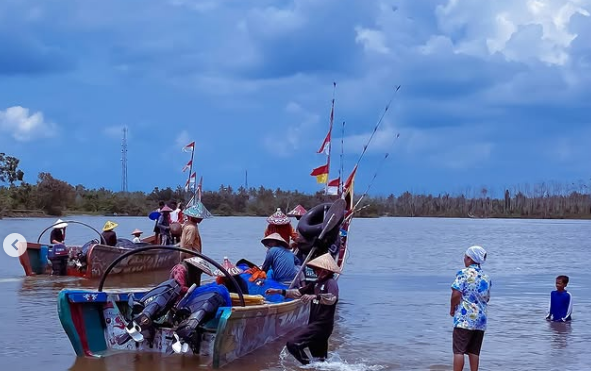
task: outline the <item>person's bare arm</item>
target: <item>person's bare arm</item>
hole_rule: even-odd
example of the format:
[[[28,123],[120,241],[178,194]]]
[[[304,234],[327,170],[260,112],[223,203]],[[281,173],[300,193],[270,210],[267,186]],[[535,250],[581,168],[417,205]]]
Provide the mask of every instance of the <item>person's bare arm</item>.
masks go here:
[[[459,304],[460,304],[462,295],[460,291],[453,289],[452,290],[452,291],[450,303],[450,316],[454,317],[455,311],[455,310]]]

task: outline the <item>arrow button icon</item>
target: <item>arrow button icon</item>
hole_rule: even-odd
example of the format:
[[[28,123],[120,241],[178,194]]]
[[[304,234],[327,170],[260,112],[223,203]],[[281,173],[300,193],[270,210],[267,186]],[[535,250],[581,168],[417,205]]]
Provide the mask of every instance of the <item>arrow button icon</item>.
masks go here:
[[[18,257],[22,255],[26,252],[27,246],[27,242],[25,238],[20,234],[16,233],[12,233],[5,237],[3,243],[3,247],[6,254],[12,257]]]

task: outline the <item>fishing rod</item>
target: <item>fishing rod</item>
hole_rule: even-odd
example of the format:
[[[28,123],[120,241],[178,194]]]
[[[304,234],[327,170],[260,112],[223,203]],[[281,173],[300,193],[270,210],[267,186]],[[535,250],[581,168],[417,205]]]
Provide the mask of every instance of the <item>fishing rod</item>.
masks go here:
[[[342,178],[344,174],[344,137],[345,125],[345,121],[342,122],[341,144],[340,164],[339,173],[339,177],[338,194],[341,195],[343,190],[343,185]]]
[[[379,164],[374,174],[372,179],[369,184],[366,190],[355,204],[353,208],[355,212],[356,211],[361,211],[361,210],[369,205],[365,206],[359,210],[355,210],[360,203],[363,199],[368,193],[372,186],[378,174],[386,160],[389,156],[389,152],[387,152],[380,163]],[[400,135],[401,134],[397,133],[392,142],[391,147],[393,147],[396,142],[400,136]]]
[[[401,85],[397,85],[395,89],[383,112],[374,128],[372,133],[368,141],[364,146],[363,150],[359,158],[356,163],[355,168],[358,165],[366,152],[369,145],[382,122],[387,112],[397,93],[401,87]]]

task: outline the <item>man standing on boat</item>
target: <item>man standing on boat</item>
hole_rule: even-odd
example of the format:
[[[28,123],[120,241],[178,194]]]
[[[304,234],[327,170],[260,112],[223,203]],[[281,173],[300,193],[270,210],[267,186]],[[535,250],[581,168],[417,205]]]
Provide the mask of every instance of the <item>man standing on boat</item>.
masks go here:
[[[334,274],[341,274],[340,269],[329,252],[310,261],[307,265],[313,268],[318,277],[316,281],[298,289],[283,290],[279,289],[270,289],[266,290],[266,295],[281,294],[288,298],[300,299],[305,303],[311,302],[310,315],[308,325],[290,341],[286,345],[288,351],[302,364],[309,364],[310,360],[304,349],[309,348],[311,356],[324,361],[328,355],[328,341],[333,331],[335,311],[338,300],[339,291],[337,282],[334,278]]]
[[[479,246],[472,246],[465,251],[464,260],[465,268],[459,271],[451,287],[452,291],[450,306],[450,315],[454,318],[453,341],[453,371],[462,371],[464,366],[464,355],[467,354],[469,358],[470,370],[477,371],[479,366],[479,356],[487,323],[487,307],[490,296],[491,281],[488,275],[482,271],[481,266],[485,261],[487,256],[485,249]]]
[[[180,241],[180,247],[202,253],[202,242],[199,231],[198,225],[203,219],[212,217],[211,213],[207,210],[201,201],[197,201],[195,204],[184,211],[184,215],[187,219],[182,229],[182,233]],[[181,260],[192,257],[185,253],[181,253]]]

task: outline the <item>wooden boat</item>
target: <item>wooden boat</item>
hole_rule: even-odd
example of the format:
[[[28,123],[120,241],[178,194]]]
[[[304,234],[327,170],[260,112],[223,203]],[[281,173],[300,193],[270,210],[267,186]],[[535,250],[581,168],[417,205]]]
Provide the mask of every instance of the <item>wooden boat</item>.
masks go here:
[[[74,290],[65,289],[60,292],[58,298],[58,315],[75,351],[78,356],[103,357],[113,353],[123,351],[173,353],[175,341],[175,326],[166,323],[160,326],[155,326],[149,341],[120,343],[118,339],[125,335],[132,308],[128,300],[139,300],[145,295],[151,295],[145,292],[102,291],[102,285],[109,272],[118,262],[114,262],[106,271],[101,280],[98,291]],[[193,354],[198,357],[199,363],[215,368],[219,368],[263,346],[304,326],[308,320],[310,307],[299,300],[286,299],[282,297],[273,299],[257,295],[262,301],[257,302],[256,297],[244,295],[240,292],[230,305],[220,306],[212,317],[199,326],[199,346],[192,348]],[[344,268],[347,252],[348,232],[351,220],[350,216],[345,218],[347,203],[341,199],[333,203],[340,205],[340,219],[336,220],[332,217],[325,221],[320,236],[328,229],[336,230],[340,243],[340,250],[333,253],[340,267]],[[221,265],[204,255],[191,252],[219,268],[228,277],[232,277]],[[331,207],[325,216],[339,214],[338,207]],[[315,279],[313,272],[306,270],[306,280],[311,281]],[[315,244],[305,260],[312,258],[316,244]],[[175,247],[168,246],[164,249],[189,251]],[[217,283],[203,284],[197,289],[210,285],[217,285]],[[158,249],[155,245],[144,249]]]
[[[51,228],[51,226],[43,231],[36,242],[27,242],[27,248],[25,253],[18,258],[27,276],[36,275],[64,275],[88,278],[97,278],[102,276],[109,264],[119,257],[134,248],[153,245],[155,241],[154,235],[142,239],[142,244],[133,244],[130,240],[120,239],[121,246],[109,246],[105,244],[100,233],[93,228],[83,223],[75,221],[66,221],[70,224],[79,224],[89,227],[99,235],[99,239],[90,242],[83,246],[71,246],[44,244],[39,242],[44,232]],[[179,261],[179,254],[172,251],[155,251],[144,252],[131,256],[119,266],[113,270],[112,274],[134,273],[170,269]],[[59,248],[60,259],[52,265],[49,261],[52,255],[56,255]],[[63,265],[62,269],[55,269],[56,264]]]

